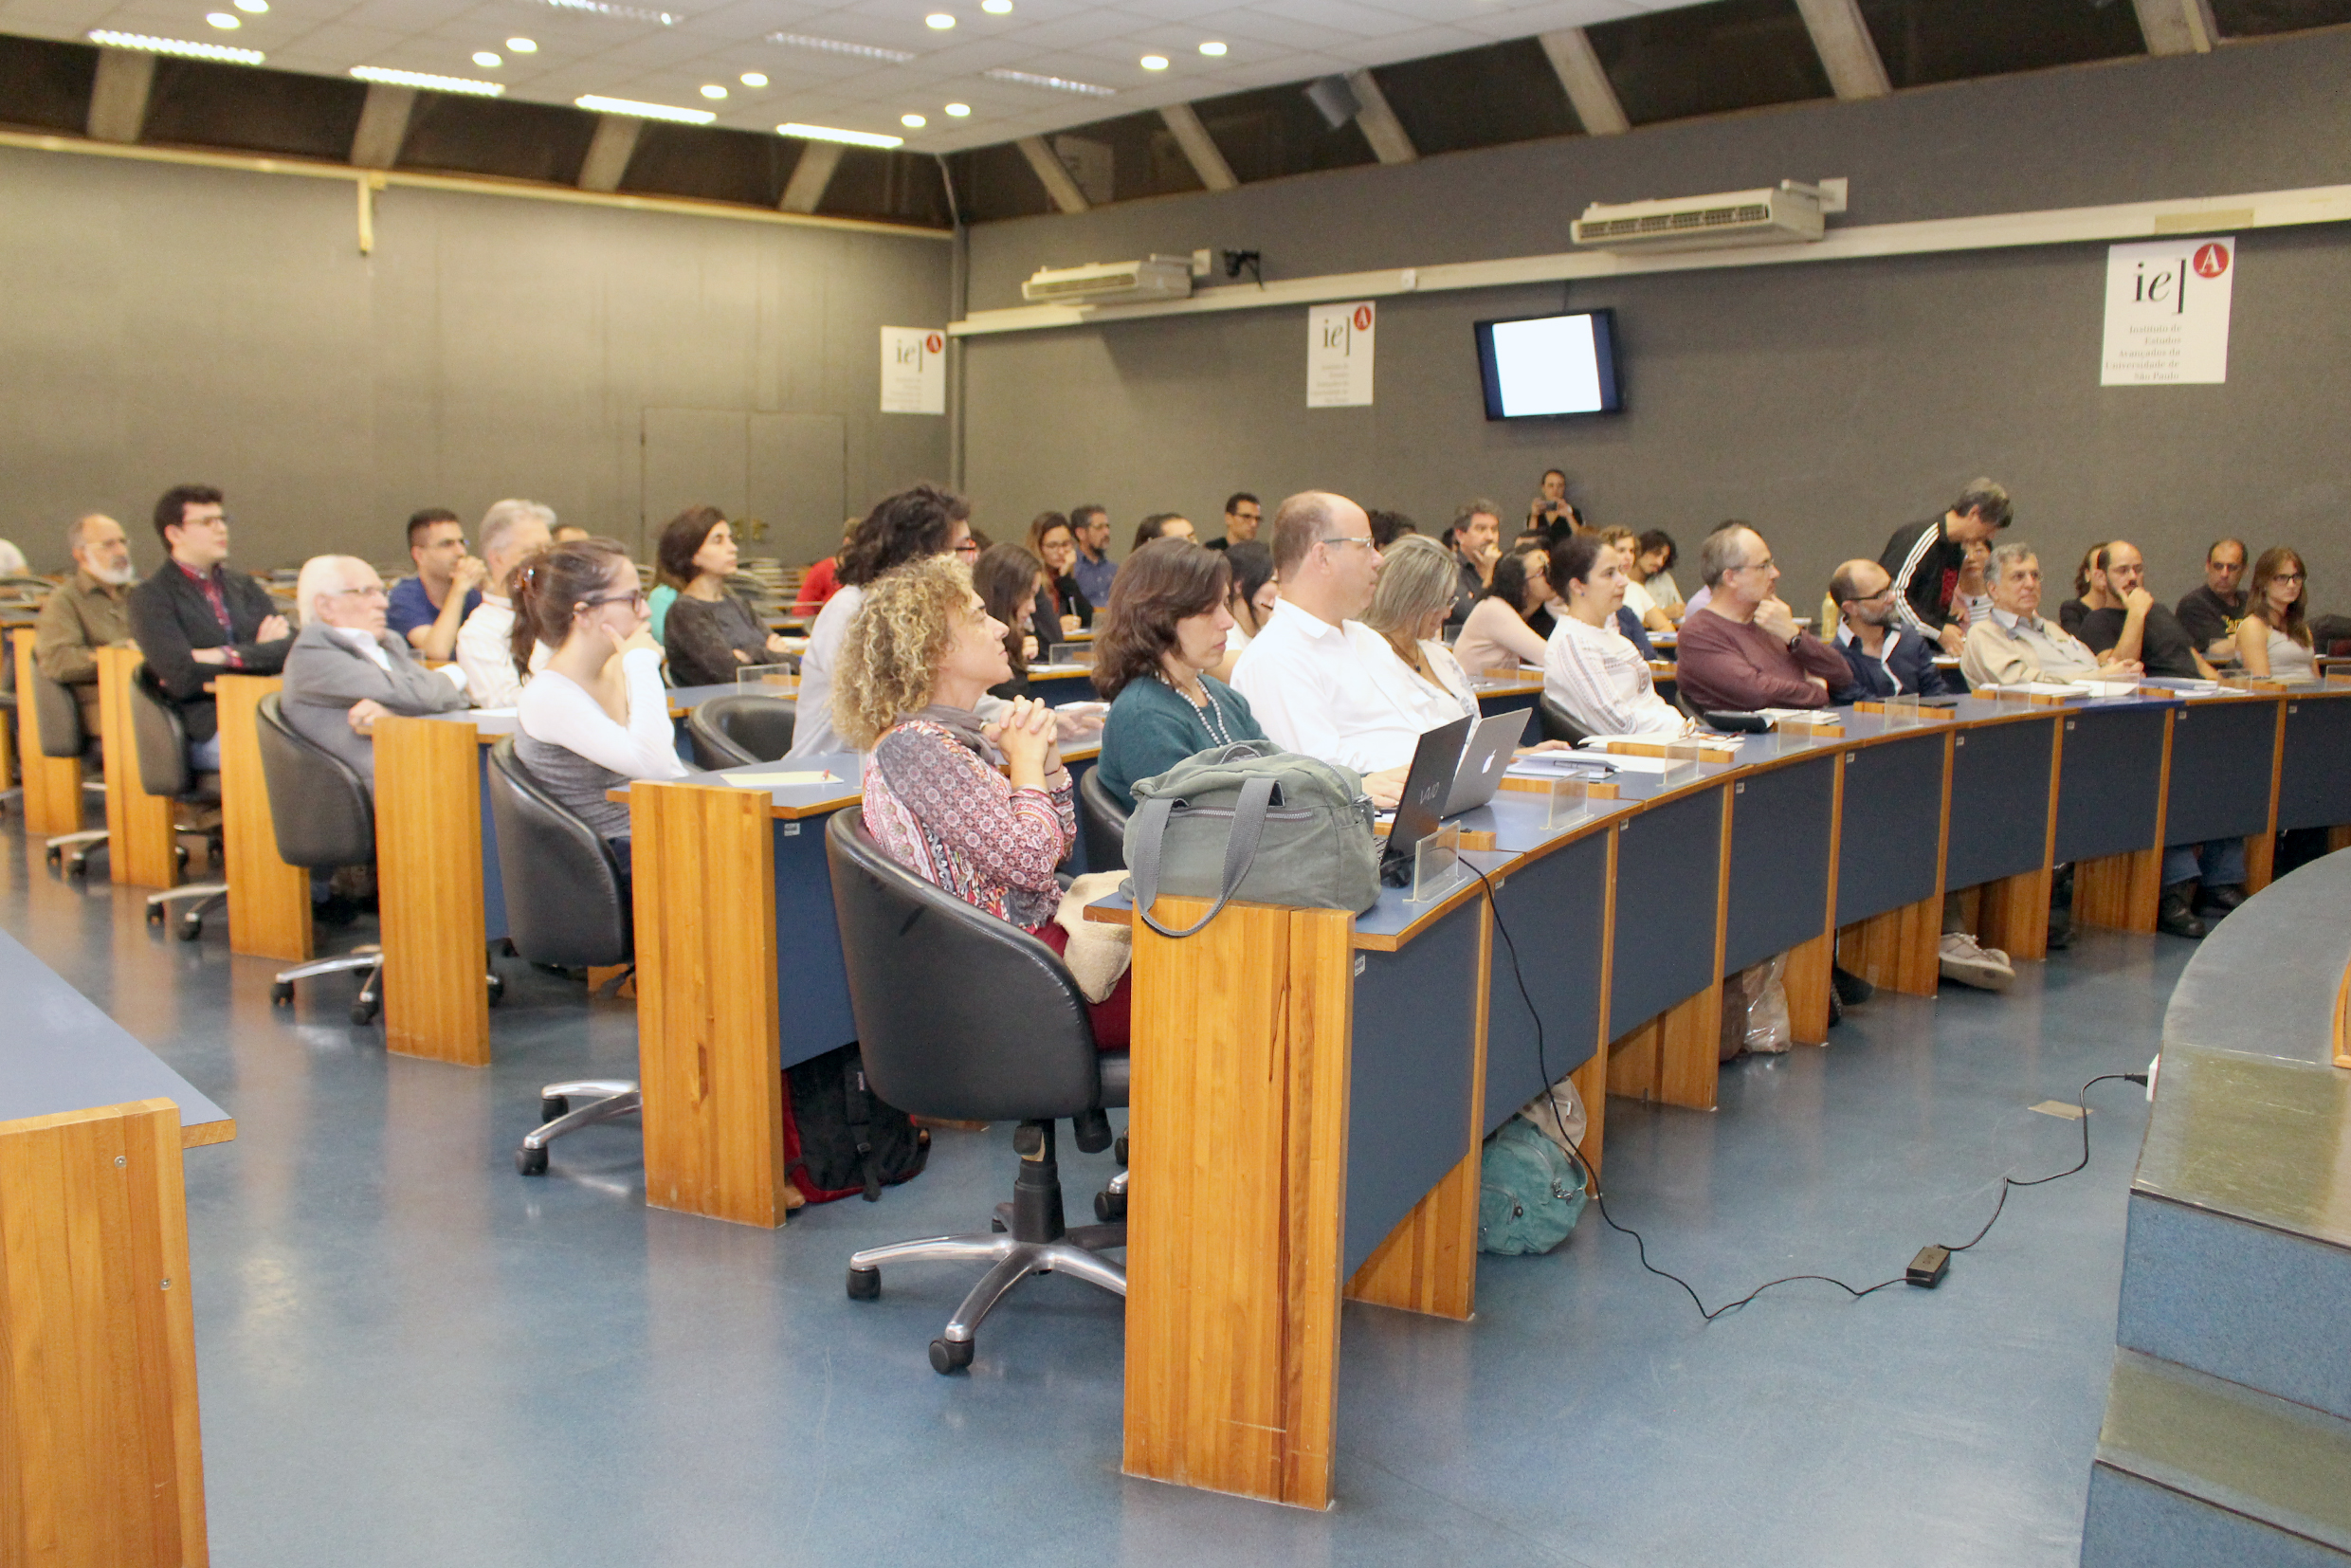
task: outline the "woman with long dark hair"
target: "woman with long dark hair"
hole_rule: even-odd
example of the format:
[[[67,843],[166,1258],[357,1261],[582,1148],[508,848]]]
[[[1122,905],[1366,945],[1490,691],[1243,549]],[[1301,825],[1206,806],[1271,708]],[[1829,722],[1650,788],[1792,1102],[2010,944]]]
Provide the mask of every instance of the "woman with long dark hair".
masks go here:
[[[2254,565],[2245,615],[2234,633],[2240,661],[2247,674],[2288,680],[2317,680],[2312,635],[2306,623],[2306,568],[2296,551],[2281,545],[2265,551]]]
[[[1134,782],[1161,774],[1187,757],[1237,741],[1266,739],[1245,698],[1210,672],[1221,662],[1234,619],[1227,602],[1232,574],[1229,557],[1248,545],[1219,553],[1184,538],[1153,540],[1128,557],[1117,574],[1096,643],[1093,683],[1110,704],[1097,766],[1103,784],[1117,800],[1131,802]]]
[[[672,683],[681,686],[729,684],[745,665],[781,660],[788,649],[784,638],[768,630],[753,610],[726,586],[738,562],[738,551],[729,522],[718,508],[704,505],[687,509],[665,526],[656,550],[660,580],[678,591],[668,613],[665,639]]]
[[[1540,665],[1555,620],[1552,610],[1557,598],[1547,580],[1548,550],[1538,548],[1515,551],[1496,563],[1492,581],[1465,622],[1454,647],[1455,657],[1467,671],[1479,672],[1522,665]]]
[[[972,584],[990,615],[1005,626],[1004,642],[1011,673],[1009,679],[989,688],[989,695],[1007,700],[1030,695],[1029,665],[1040,656],[1042,636],[1031,629],[1041,597],[1040,581],[1047,569],[1025,546],[1008,542],[990,546],[982,552],[972,569]]]
[[[1035,628],[1041,642],[1053,641],[1055,631],[1066,632],[1092,627],[1097,609],[1080,588],[1073,574],[1080,552],[1067,517],[1048,510],[1033,519],[1028,533],[1029,549],[1044,563],[1051,580],[1039,596],[1041,603],[1035,614]]]

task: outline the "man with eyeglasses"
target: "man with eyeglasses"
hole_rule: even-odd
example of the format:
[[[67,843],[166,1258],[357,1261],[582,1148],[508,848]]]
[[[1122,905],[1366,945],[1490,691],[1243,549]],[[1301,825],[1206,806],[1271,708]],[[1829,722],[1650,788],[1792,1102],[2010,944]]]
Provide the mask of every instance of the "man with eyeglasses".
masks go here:
[[[465,675],[454,665],[430,670],[388,625],[389,597],[374,568],[353,556],[321,555],[304,563],[297,582],[296,604],[303,624],[285,659],[281,708],[290,727],[355,767],[373,784],[373,747],[366,729],[384,715],[418,716],[460,710],[467,705]]]
[[[1849,666],[1852,683],[1836,693],[1841,698],[1879,699],[1896,695],[1941,696],[1956,689],[1934,661],[1934,645],[1896,625],[1895,592],[1890,574],[1875,561],[1858,557],[1840,564],[1830,582],[1831,598],[1838,610],[1837,648]]]
[[[1686,616],[1680,629],[1676,676],[1683,698],[1699,711],[1753,711],[1770,707],[1816,708],[1828,706],[1832,690],[1842,688],[1852,677],[1845,659],[1796,624],[1787,605],[1773,593],[1780,574],[1763,538],[1748,524],[1730,520],[1707,537],[1699,549],[1699,570],[1710,593],[1704,606]]]
[[[1367,793],[1381,808],[1393,807],[1398,799],[1423,728],[1415,716],[1396,706],[1372,673],[1378,660],[1394,658],[1380,634],[1358,620],[1370,604],[1382,561],[1365,510],[1344,497],[1308,491],[1283,501],[1274,518],[1272,550],[1281,596],[1261,630],[1241,653],[1230,683],[1243,695],[1267,736],[1285,750],[1350,768],[1364,775]]]
[[[1228,550],[1231,545],[1254,540],[1258,536],[1262,516],[1261,504],[1257,497],[1248,492],[1236,492],[1229,498],[1224,506],[1225,535],[1218,539],[1208,541],[1207,547],[1220,551]]]
[[[463,523],[452,511],[428,507],[412,515],[407,529],[409,554],[416,569],[415,575],[402,579],[391,591],[386,625],[428,660],[451,660],[462,624],[483,601],[480,587],[487,572],[484,563],[467,551]]]
[[[191,766],[199,772],[218,772],[220,752],[214,701],[206,684],[224,672],[273,675],[282,669],[291,639],[290,627],[259,582],[224,565],[229,550],[229,525],[219,488],[185,483],[167,491],[155,506],[154,524],[171,557],[164,567],[132,590],[128,601],[130,629],[165,697],[177,709],[187,736]]]

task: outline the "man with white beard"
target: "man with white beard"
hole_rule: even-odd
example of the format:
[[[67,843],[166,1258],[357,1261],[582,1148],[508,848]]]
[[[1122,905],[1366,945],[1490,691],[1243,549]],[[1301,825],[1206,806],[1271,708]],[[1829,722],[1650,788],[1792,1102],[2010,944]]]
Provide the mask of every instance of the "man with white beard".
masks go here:
[[[85,735],[99,735],[99,688],[94,648],[130,643],[126,593],[136,579],[126,535],[116,520],[95,512],[73,522],[65,537],[76,567],[71,579],[53,592],[43,604],[36,626],[35,661],[44,675],[69,687],[81,705]]]

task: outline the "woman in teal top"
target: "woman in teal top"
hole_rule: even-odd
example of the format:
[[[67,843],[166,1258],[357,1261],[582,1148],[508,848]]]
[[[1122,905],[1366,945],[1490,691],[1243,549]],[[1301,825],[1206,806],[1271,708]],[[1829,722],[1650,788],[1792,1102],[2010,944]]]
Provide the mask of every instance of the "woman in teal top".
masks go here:
[[[1163,538],[1145,544],[1121,563],[1097,630],[1093,682],[1110,704],[1097,766],[1103,784],[1116,799],[1131,804],[1134,782],[1161,774],[1186,757],[1234,742],[1267,738],[1241,694],[1206,673],[1219,663],[1234,621],[1227,605],[1230,571],[1223,555],[1185,538]]]

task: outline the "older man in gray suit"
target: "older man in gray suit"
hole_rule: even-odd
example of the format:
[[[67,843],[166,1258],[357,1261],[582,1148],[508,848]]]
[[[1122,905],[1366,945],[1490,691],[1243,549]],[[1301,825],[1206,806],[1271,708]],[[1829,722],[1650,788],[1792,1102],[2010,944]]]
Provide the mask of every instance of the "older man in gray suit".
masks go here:
[[[363,729],[384,715],[417,716],[466,708],[465,675],[455,665],[429,670],[417,659],[405,639],[387,630],[388,595],[377,573],[364,561],[350,556],[321,556],[305,562],[297,584],[297,609],[303,625],[285,659],[282,708],[289,727],[354,765],[373,783],[373,747]]]

